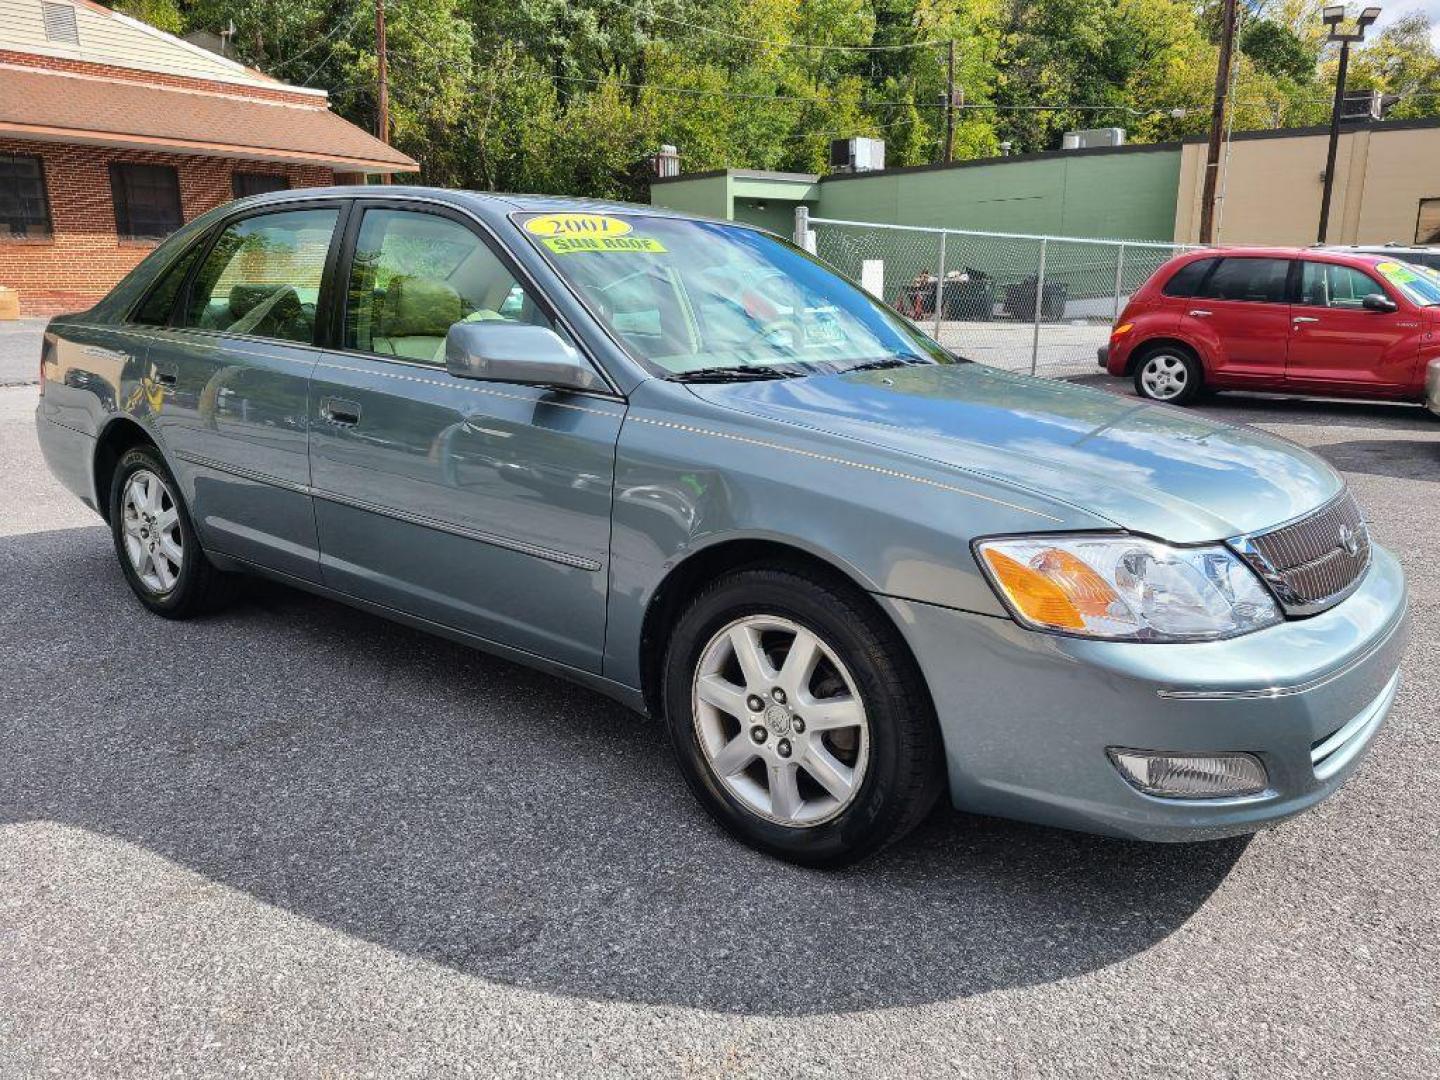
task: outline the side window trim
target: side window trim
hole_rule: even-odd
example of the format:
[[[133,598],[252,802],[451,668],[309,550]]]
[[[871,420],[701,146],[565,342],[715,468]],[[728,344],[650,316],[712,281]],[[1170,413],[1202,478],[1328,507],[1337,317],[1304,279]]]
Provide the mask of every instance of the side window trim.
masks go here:
[[[327,314],[326,327],[330,350],[342,355],[419,368],[448,375],[441,367],[407,358],[350,348],[343,343],[349,296],[349,286],[357,242],[365,213],[370,210],[386,210],[429,214],[453,221],[470,232],[499,262],[528,295],[550,322],[563,331],[570,343],[579,351],[591,368],[610,388],[609,392],[579,391],[573,392],[612,399],[625,400],[609,376],[571,325],[562,317],[549,298],[497,236],[474,217],[453,206],[427,200],[372,197],[352,200],[333,280],[334,309]]]
[[[165,328],[210,337],[224,338],[229,340],[279,343],[291,346],[321,350],[327,347],[328,310],[334,299],[335,266],[354,200],[342,198],[291,201],[248,207],[217,222],[200,242],[205,248],[189,271],[185,282],[172,307],[170,319]],[[310,342],[299,342],[253,335],[231,333],[223,330],[178,325],[178,321],[189,308],[196,279],[222,235],[230,226],[256,217],[315,209],[336,209],[337,218],[327,249],[316,306],[315,328]]]

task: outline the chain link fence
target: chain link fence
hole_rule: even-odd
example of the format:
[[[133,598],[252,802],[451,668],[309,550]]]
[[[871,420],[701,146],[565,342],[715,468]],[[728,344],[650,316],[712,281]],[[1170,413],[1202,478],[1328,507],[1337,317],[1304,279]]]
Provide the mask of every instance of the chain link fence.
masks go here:
[[[948,348],[970,359],[1010,370],[1055,377],[1096,372],[1097,350],[1107,342],[1110,329],[1129,297],[1162,263],[1190,247],[1166,243],[1083,239],[877,224],[811,217],[802,210],[797,215],[797,240],[827,263],[912,320]]]

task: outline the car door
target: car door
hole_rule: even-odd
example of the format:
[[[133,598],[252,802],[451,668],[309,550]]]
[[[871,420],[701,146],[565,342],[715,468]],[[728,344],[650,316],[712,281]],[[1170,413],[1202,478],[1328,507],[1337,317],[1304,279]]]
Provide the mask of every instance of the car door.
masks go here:
[[[1411,384],[1418,359],[1424,318],[1405,298],[1360,267],[1307,258],[1301,262],[1300,286],[1293,317],[1293,327],[1286,372],[1287,383],[1299,390],[1359,393],[1386,393]],[[1364,297],[1378,293],[1396,304],[1396,311],[1378,311],[1364,308]]]
[[[1225,256],[1210,270],[1196,296],[1179,304],[1180,335],[1197,342],[1208,355],[1207,378],[1220,385],[1272,383],[1277,389],[1283,381],[1291,318],[1288,281],[1291,260],[1273,257]]]
[[[358,205],[346,234],[346,299],[336,325],[339,347],[320,360],[312,384],[311,463],[324,582],[337,590],[587,671],[599,672],[603,643],[614,454],[626,404],[621,397],[461,378],[448,373],[443,358],[448,327],[465,320],[500,319],[543,325],[574,341],[497,243],[460,212],[428,204],[379,200]]]
[[[328,286],[327,268],[338,251],[339,226],[346,203],[332,200],[274,206],[230,219],[215,229],[167,326],[154,330],[147,362],[162,405],[155,414],[155,424],[189,498],[195,522],[206,548],[307,580],[319,581],[318,549],[310,496],[307,429],[310,372],[321,354],[316,342]]]

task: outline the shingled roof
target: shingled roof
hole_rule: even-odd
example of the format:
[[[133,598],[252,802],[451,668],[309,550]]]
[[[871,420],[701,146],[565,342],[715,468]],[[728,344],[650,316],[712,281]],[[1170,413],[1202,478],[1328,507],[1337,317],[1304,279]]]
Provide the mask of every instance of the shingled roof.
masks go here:
[[[205,90],[170,87],[26,67],[0,65],[0,134],[16,138],[140,149],[184,152],[323,166],[344,172],[394,173],[418,171],[418,163],[330,111],[322,97],[311,104],[267,101]]]

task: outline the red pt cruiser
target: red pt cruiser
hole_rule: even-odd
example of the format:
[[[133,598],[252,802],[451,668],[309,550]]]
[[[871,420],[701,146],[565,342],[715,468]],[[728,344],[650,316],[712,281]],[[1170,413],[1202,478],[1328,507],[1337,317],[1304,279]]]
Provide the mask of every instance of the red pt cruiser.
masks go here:
[[[1205,389],[1237,389],[1420,402],[1425,399],[1426,365],[1440,357],[1440,275],[1390,257],[1316,249],[1240,249],[1196,250],[1165,263],[1131,298],[1099,356],[1110,375],[1132,378],[1141,397],[1178,405],[1192,401]]]

